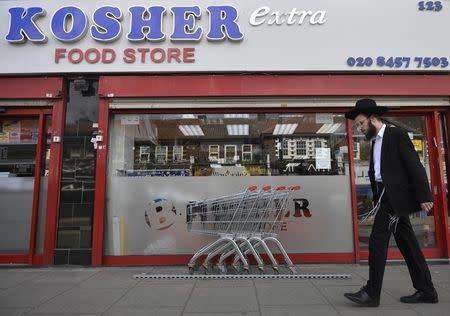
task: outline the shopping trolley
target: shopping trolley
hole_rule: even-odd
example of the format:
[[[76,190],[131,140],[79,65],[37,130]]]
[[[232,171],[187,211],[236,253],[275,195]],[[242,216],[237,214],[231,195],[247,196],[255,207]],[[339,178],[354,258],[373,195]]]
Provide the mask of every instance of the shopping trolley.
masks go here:
[[[291,192],[301,190],[300,186],[287,187],[283,186],[274,188],[267,186],[259,189],[255,186],[250,186],[243,192],[235,194],[197,201],[192,201],[188,203],[186,212],[188,231],[218,236],[217,240],[206,245],[197,251],[188,263],[189,271],[192,274],[198,265],[197,260],[202,256],[206,256],[202,264],[206,274],[211,270],[211,262],[213,258],[218,257],[217,266],[223,275],[227,272],[225,260],[231,256],[235,256],[232,265],[238,271],[241,262],[243,271],[248,273],[250,267],[247,255],[252,254],[256,261],[260,272],[264,272],[264,264],[259,251],[261,247],[269,258],[275,273],[278,273],[278,263],[267,243],[271,241],[281,253],[291,273],[295,273],[295,268],[287,253],[281,243],[277,238],[283,224],[283,218]]]

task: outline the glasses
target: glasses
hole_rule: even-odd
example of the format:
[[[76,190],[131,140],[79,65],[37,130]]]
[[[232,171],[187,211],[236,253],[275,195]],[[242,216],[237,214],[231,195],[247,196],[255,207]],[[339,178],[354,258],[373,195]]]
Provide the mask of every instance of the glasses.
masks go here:
[[[356,121],[355,120],[354,125],[357,130],[360,130],[364,124],[369,118],[365,118],[364,120],[360,121]]]

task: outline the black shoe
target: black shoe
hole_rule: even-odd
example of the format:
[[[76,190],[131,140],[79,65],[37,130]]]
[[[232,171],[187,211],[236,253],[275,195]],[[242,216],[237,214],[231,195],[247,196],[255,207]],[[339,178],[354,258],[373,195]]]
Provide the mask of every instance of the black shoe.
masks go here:
[[[434,289],[433,292],[416,291],[413,295],[400,297],[400,301],[403,303],[411,303],[409,304],[416,303],[438,303],[438,295],[437,293]]]
[[[369,295],[363,287],[361,290],[355,293],[345,293],[344,296],[348,299],[362,306],[373,307],[378,307],[380,303],[380,302],[379,298],[376,299],[369,296]]]

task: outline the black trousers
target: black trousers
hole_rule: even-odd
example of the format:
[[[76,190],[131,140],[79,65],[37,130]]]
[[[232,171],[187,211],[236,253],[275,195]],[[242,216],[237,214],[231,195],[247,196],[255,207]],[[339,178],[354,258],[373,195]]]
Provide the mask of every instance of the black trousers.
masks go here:
[[[408,216],[400,216],[397,226],[393,225],[389,227],[391,217],[395,215],[386,193],[382,197],[379,211],[376,214],[369,241],[369,279],[365,288],[369,295],[373,298],[379,298],[381,293],[382,284],[385,268],[390,237],[393,232],[398,247],[406,262],[414,288],[421,291],[430,292],[434,290],[430,272],[412,227]],[[381,194],[383,187],[383,183],[378,183],[378,189]]]

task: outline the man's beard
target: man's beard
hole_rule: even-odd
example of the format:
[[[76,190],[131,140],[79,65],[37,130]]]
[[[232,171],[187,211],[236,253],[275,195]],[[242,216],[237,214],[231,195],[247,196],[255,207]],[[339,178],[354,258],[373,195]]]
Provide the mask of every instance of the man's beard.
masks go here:
[[[368,130],[366,134],[365,132],[365,138],[368,142],[369,141],[376,136],[376,129],[374,125],[372,124],[370,120],[368,122]]]

